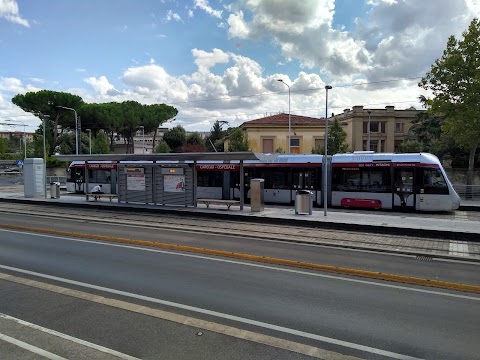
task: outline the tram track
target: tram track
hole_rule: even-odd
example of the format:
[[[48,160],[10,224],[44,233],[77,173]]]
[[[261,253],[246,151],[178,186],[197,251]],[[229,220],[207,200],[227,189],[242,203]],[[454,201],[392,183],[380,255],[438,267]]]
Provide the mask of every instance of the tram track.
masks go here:
[[[344,230],[337,230],[278,225],[273,226],[268,224],[248,223],[232,220],[201,219],[167,214],[153,214],[143,213],[139,215],[132,212],[91,209],[75,209],[63,207],[49,207],[48,214],[38,205],[5,203],[0,203],[0,212],[15,213],[26,215],[66,219],[94,223],[105,223],[132,226],[138,226],[179,231],[200,232],[206,234],[213,234],[237,236],[247,238],[312,244],[314,245],[361,249],[372,251],[408,254],[415,256],[425,254],[442,258],[464,258],[463,260],[480,260],[480,245],[462,241],[463,249],[467,249],[467,254],[457,252],[452,256],[452,245],[458,242],[433,238],[419,237],[362,232],[362,233]]]

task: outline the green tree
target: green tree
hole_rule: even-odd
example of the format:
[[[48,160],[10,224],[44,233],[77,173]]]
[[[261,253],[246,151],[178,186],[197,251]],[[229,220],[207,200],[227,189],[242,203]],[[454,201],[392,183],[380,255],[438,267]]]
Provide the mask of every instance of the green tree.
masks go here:
[[[346,133],[341,126],[339,120],[335,118],[333,125],[330,126],[328,132],[328,154],[331,155],[348,152],[348,144],[346,141],[347,134]],[[325,153],[325,146],[312,150],[312,153],[321,154]]]
[[[403,153],[418,153],[423,151],[424,145],[420,141],[416,140],[406,140],[397,146],[396,152]]]
[[[55,151],[56,152],[60,154],[75,154],[76,148],[76,143],[75,145],[76,137],[74,132],[65,132],[59,136],[57,140],[57,145]]]
[[[228,151],[231,152],[235,152],[250,151],[250,149],[248,141],[242,128],[237,127],[230,130],[229,136]]]
[[[441,130],[453,136],[458,144],[469,151],[469,155],[467,179],[467,184],[471,185],[473,181],[475,154],[480,142],[480,103],[479,99],[480,89],[480,35],[480,23],[478,19],[474,19],[467,30],[463,34],[463,40],[457,40],[453,35],[448,39],[447,47],[441,58],[436,60],[427,74],[420,82],[419,86],[433,93],[433,98],[424,98],[424,104],[430,113],[446,117]]]
[[[216,120],[212,127],[210,131],[210,135],[207,137],[205,145],[211,151],[215,151],[224,152],[224,145],[223,140],[226,135],[226,131],[222,129],[224,125],[228,125],[227,121]],[[213,143],[213,147],[216,149],[211,148]]]
[[[69,93],[46,90],[41,90],[36,92],[28,92],[25,94],[18,94],[12,98],[12,102],[23,110],[29,112],[47,122],[46,130],[49,129],[50,135],[46,137],[49,142],[49,149],[54,150],[57,144],[57,139],[59,135],[59,128],[61,132],[76,128],[74,111],[58,107],[61,106],[72,108],[78,110],[84,103],[81,97]]]
[[[4,138],[0,138],[0,156],[2,159],[6,159],[5,158],[9,144],[8,140]]]
[[[162,139],[162,140],[158,142],[158,144],[155,149],[155,153],[170,153],[171,151],[171,149],[167,143]]]
[[[172,128],[165,132],[163,136],[163,140],[166,142],[173,152],[177,152],[181,151],[181,149],[186,143],[186,132],[184,128],[180,125],[175,126],[177,127]]]
[[[92,153],[95,154],[109,154],[110,152],[109,140],[107,136],[103,130],[99,130],[94,139],[92,139]]]

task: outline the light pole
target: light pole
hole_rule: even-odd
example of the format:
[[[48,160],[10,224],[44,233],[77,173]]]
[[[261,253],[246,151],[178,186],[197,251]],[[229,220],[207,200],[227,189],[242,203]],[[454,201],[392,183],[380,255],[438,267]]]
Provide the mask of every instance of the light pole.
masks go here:
[[[90,133],[89,134],[89,151],[90,155],[92,154],[91,141],[91,129],[86,129],[86,132]]]
[[[142,129],[142,154],[146,153],[145,152],[145,143],[144,130],[144,126],[140,126],[138,127]]]
[[[324,185],[323,189],[324,199],[324,216],[327,216],[327,194],[328,190],[327,177],[327,168],[328,162],[327,158],[328,152],[328,90],[333,88],[329,85],[325,85],[326,95],[326,100],[325,121],[325,146],[324,167]]]
[[[292,153],[291,152],[291,119],[290,102],[291,98],[290,93],[290,86],[281,79],[276,80],[282,83],[288,87],[288,96],[289,94],[288,103],[289,110],[288,125],[288,154]]]
[[[370,151],[370,122],[371,116],[370,118],[371,112],[370,108],[368,111],[367,109],[368,117],[368,124],[367,135],[368,133],[367,140],[367,151]]]
[[[48,116],[50,115],[43,115],[42,113],[43,129],[43,141],[44,161],[44,180],[43,178],[44,186],[44,195],[46,199],[47,197],[47,193],[46,174],[46,163],[47,159],[46,146],[46,132],[45,127],[46,129],[46,123],[45,119],[50,117]]]
[[[80,154],[79,153],[79,149],[78,134],[79,131],[78,126],[78,119],[76,110],[72,108],[58,105],[55,107],[74,111],[75,117],[75,125],[76,143],[76,155]]]

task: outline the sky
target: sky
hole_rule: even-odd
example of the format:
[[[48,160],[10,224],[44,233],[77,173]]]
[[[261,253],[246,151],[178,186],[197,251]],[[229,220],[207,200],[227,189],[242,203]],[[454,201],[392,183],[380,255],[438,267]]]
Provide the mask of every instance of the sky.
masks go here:
[[[54,0],[0,0],[0,130],[5,131],[35,131],[40,121],[21,110],[10,101],[15,95],[43,89],[73,93],[80,96],[88,103],[134,100],[144,104],[164,103],[178,108],[178,115],[166,127],[181,125],[188,131],[209,131],[216,120],[228,121],[230,126],[238,126],[246,121],[289,110],[293,114],[320,118],[359,105],[376,110],[392,104],[396,109],[421,108],[418,97],[426,94],[417,84],[444,51],[449,36],[460,38],[473,18],[480,15],[480,0],[166,0],[88,0],[76,1]],[[325,85],[330,85],[327,110]],[[18,126],[1,125],[18,122]]]

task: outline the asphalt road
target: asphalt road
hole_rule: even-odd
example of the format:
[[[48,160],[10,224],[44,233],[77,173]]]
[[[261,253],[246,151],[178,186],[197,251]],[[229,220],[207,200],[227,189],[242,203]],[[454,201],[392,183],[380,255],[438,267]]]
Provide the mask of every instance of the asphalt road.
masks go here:
[[[41,277],[45,274],[79,282],[74,287],[163,309],[232,325],[340,352],[368,358],[386,358],[378,355],[383,351],[393,352],[388,357],[401,358],[405,355],[417,358],[440,359],[479,359],[480,309],[480,297],[445,291],[327,275],[182,253],[140,249],[135,247],[14,232],[0,231],[0,271],[6,271],[5,266],[32,271]],[[122,228],[123,236],[148,237],[148,231],[138,228],[130,229]],[[186,237],[193,241],[201,235],[176,233],[176,237]],[[455,268],[461,265],[452,263],[450,272],[463,272]],[[399,257],[390,257],[390,262],[407,260]],[[56,279],[57,283],[67,286],[66,280]],[[157,233],[157,237],[172,235]],[[113,293],[113,288],[125,293]],[[91,289],[92,284],[102,288]],[[8,304],[1,304],[2,308],[8,308]],[[362,252],[355,257],[365,257]],[[235,239],[223,239],[231,243]],[[94,325],[96,320],[93,316],[91,320]]]
[[[225,229],[225,236],[195,232],[178,231],[141,226],[137,226],[135,221],[121,225],[108,223],[108,219],[99,218],[98,222],[69,219],[47,218],[40,216],[23,215],[2,213],[1,223],[72,232],[168,243],[265,256],[357,269],[446,281],[475,285],[480,285],[480,262],[474,263],[445,261],[441,259],[432,260],[413,256],[396,255],[350,249],[341,249],[333,247],[304,244],[300,244],[271,240],[248,238],[248,232],[244,233],[245,237],[238,237],[228,236],[228,228]],[[281,232],[277,236],[281,238]]]

